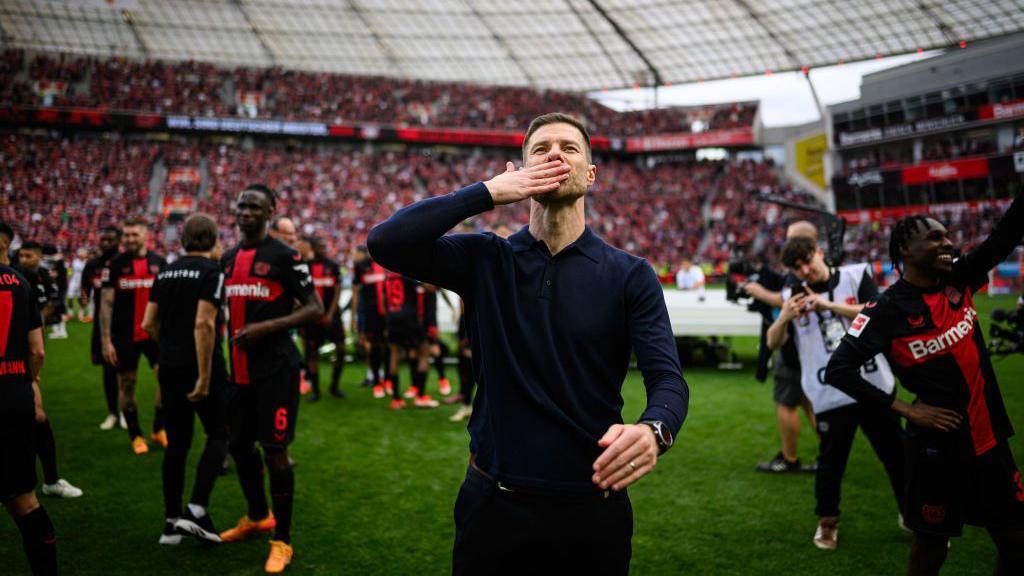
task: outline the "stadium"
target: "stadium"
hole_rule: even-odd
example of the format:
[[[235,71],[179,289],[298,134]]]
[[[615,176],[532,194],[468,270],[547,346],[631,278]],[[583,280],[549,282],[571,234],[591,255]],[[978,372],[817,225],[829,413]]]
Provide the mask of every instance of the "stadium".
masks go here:
[[[14,329],[0,340],[3,421],[15,421],[35,397],[35,421],[2,432],[3,502],[14,521],[0,522],[3,574],[233,574],[286,571],[297,574],[498,574],[511,572],[641,574],[902,574],[942,543],[941,574],[1024,574],[1024,486],[1019,473],[1024,447],[1009,425],[1024,416],[1024,219],[1015,201],[1024,189],[1024,10],[1011,1],[900,2],[811,0],[578,0],[504,3],[484,0],[0,0],[0,220],[12,273],[0,259],[0,324],[19,327],[20,309],[39,311],[27,345],[45,363],[32,379],[33,356],[17,356]],[[927,429],[974,442],[956,505],[917,492],[926,466],[911,457]],[[583,469],[586,490],[568,481],[602,452],[595,447],[610,423],[644,436],[608,476],[630,485],[600,486],[606,468]],[[242,387],[286,390],[287,400],[249,439]],[[623,555],[582,511],[624,501],[630,511]],[[884,356],[884,407],[862,386]],[[174,283],[210,273],[217,288],[196,296]],[[810,353],[803,330],[815,319],[826,352]],[[562,243],[553,213],[560,210],[580,227]],[[8,298],[17,279],[31,286],[24,307]],[[36,473],[14,471],[20,454],[42,462]],[[934,392],[951,372],[958,386],[948,399]],[[213,381],[198,352],[201,340],[211,346]],[[809,225],[813,240],[804,254],[794,231]],[[212,387],[185,402],[198,373]],[[201,339],[199,315],[209,308],[209,342]],[[41,507],[23,503],[28,475]],[[914,250],[941,228],[940,248]],[[584,195],[557,196],[582,177]],[[835,438],[856,405],[848,439]],[[879,421],[898,426],[882,441]],[[787,377],[796,400],[778,391]],[[836,536],[842,483],[842,538]]]

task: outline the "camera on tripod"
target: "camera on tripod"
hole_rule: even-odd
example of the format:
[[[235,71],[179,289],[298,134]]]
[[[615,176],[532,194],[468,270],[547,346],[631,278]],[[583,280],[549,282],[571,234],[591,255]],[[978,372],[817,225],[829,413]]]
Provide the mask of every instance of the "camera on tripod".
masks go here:
[[[991,314],[991,320],[988,349],[991,355],[1004,356],[1016,353],[1024,353],[1024,311],[1019,307],[1013,310],[994,309]]]

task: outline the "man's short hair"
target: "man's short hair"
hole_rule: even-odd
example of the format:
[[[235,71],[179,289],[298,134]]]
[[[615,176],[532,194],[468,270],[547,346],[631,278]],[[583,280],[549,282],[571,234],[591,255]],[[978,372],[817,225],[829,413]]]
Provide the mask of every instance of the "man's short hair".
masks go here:
[[[187,219],[183,227],[182,240],[182,245],[187,252],[205,252],[213,249],[216,244],[218,236],[218,228],[216,222],[210,217],[204,214],[194,214]]]
[[[122,229],[113,225],[109,225],[104,227],[99,231],[102,233],[113,233],[116,237],[121,238],[123,234]]]
[[[260,192],[267,196],[272,208],[276,208],[277,196],[273,189],[267,185],[260,183],[255,183],[247,186],[243,191],[255,190]]]
[[[23,242],[20,248],[22,250],[36,251],[42,253],[43,249],[43,245],[36,241],[31,240]]]
[[[0,235],[7,237],[8,242],[13,241],[14,237],[14,232],[11,226],[9,226],[6,222],[0,221]]]
[[[124,227],[129,227],[136,226],[144,228],[148,230],[149,226],[148,222],[145,218],[137,216],[125,218]]]
[[[781,259],[784,265],[789,268],[795,268],[798,262],[809,262],[819,247],[813,239],[802,236],[798,236],[790,238],[786,241],[782,249]]]
[[[527,148],[531,137],[541,127],[549,124],[562,123],[568,124],[574,127],[583,135],[585,144],[587,161],[590,162],[592,155],[591,143],[589,133],[582,121],[575,117],[561,112],[552,112],[536,117],[530,124],[525,135],[522,147],[524,159],[527,155]]]

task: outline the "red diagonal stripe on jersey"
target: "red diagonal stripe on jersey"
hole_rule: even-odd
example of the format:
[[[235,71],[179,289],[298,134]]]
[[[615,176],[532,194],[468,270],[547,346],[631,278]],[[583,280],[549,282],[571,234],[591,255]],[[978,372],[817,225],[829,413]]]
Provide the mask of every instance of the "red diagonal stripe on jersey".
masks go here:
[[[965,319],[965,312],[974,308],[973,296],[968,290],[963,294],[961,306],[957,309],[950,308],[948,297],[944,291],[931,294],[923,294],[922,298],[928,306],[936,329],[897,339],[892,342],[891,357],[895,363],[904,367],[927,362],[947,354],[952,355],[969,390],[969,398],[967,409],[973,444],[977,455],[982,454],[997,445],[985,396],[986,382],[980,366],[979,337],[980,327],[975,317],[971,324],[971,331],[944,349],[915,358],[911,349],[911,342],[929,341],[939,338]]]
[[[149,293],[149,288],[139,287],[134,290],[134,299],[133,340],[137,342],[148,340],[149,336],[142,328],[145,309],[148,303]],[[138,279],[153,278],[149,271],[149,263],[147,258],[137,258],[133,260],[133,270],[132,279]]]
[[[255,254],[255,249],[238,250],[235,258],[231,277],[226,281],[226,285],[243,284],[256,280],[250,274]],[[236,346],[232,340],[231,346],[232,368],[232,376],[235,384],[250,384],[248,365],[248,359],[246,351]],[[230,333],[232,338],[245,324],[246,305],[250,298],[238,296],[231,296],[229,306],[231,328]]]
[[[6,349],[9,337],[9,333],[13,315],[13,293],[10,291],[4,291],[0,293],[0,359],[6,355]]]
[[[325,287],[315,281],[316,279],[324,277],[324,267],[323,263],[313,263],[311,269],[311,275],[314,281],[314,285],[320,299],[326,306],[325,295]]]
[[[385,284],[383,280],[376,282],[377,305],[378,311],[378,315],[383,318],[386,314],[386,306],[384,290]],[[372,268],[375,274],[380,274],[383,279],[385,273],[384,269],[374,262]]]
[[[970,399],[968,405],[968,413],[971,429],[971,435],[976,454],[981,455],[995,446],[996,442],[985,395],[986,382],[980,367],[978,345],[976,339],[972,337],[967,345],[957,347],[954,352],[957,362],[970,391]]]

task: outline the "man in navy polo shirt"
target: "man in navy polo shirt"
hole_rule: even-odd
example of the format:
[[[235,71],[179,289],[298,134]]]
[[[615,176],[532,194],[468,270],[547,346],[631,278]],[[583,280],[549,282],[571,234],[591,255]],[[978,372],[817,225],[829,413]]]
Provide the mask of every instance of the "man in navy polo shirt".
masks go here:
[[[505,173],[445,196],[426,199],[404,208],[372,230],[367,241],[372,258],[386,268],[457,292],[464,299],[478,393],[469,425],[471,464],[455,505],[456,535],[452,561],[454,574],[537,573],[626,574],[631,554],[632,512],[625,489],[653,469],[660,454],[669,448],[687,413],[688,389],[682,375],[661,286],[651,266],[643,260],[608,245],[585,226],[584,197],[596,178],[587,131],[579,121],[565,114],[547,114],[532,121],[523,144],[524,166],[517,171],[510,161]],[[492,233],[444,235],[460,221],[502,205],[530,199],[530,224],[506,240]],[[623,424],[621,389],[633,351],[647,387],[647,407],[637,424]]]

